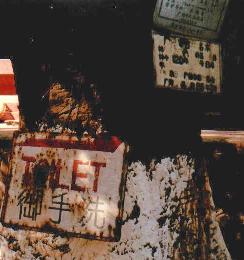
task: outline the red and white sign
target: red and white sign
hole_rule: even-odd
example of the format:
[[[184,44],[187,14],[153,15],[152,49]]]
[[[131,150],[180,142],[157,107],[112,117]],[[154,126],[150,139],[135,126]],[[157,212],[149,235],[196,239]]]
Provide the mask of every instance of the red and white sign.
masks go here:
[[[0,95],[16,95],[16,90],[15,85],[14,74],[12,64],[10,59],[0,59]]]
[[[18,96],[16,95],[16,91],[13,68],[10,59],[0,59],[0,138],[7,138],[12,136],[13,131],[18,130],[19,126],[18,127],[19,121],[19,112],[18,105],[19,105]]]
[[[101,138],[81,140],[74,136],[46,134],[42,133],[22,133],[15,137],[11,163],[11,179],[3,207],[2,214],[2,221],[6,224],[33,229],[37,229],[41,231],[65,232],[83,237],[97,239],[113,241],[119,239],[120,233],[120,227],[119,223],[122,217],[125,180],[124,163],[125,144],[115,137],[105,140]]]

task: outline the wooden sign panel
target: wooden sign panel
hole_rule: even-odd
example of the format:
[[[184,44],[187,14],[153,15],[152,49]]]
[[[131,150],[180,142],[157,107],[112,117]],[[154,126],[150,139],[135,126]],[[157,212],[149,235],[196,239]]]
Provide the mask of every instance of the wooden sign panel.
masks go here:
[[[11,166],[11,177],[4,203],[1,216],[3,223],[8,226],[14,226],[48,232],[69,233],[75,236],[110,241],[114,241],[120,239],[120,224],[122,216],[125,181],[124,162],[124,157],[126,146],[116,136],[106,140],[100,138],[94,139],[79,140],[74,136],[46,134],[42,133],[22,133],[15,136],[12,155]]]
[[[167,88],[203,93],[221,93],[221,76],[220,45],[203,41],[191,40],[186,38],[172,37],[167,37],[156,34],[153,34],[154,46],[153,55],[156,80],[156,86],[160,88]]]
[[[205,39],[217,39],[224,17],[228,4],[229,0],[158,0],[156,6],[154,14],[154,22],[157,27],[161,27],[181,34]]]
[[[226,143],[234,145],[237,150],[238,151],[242,151],[244,148],[244,131],[235,131],[217,130],[201,130],[201,137],[203,142],[206,143]]]

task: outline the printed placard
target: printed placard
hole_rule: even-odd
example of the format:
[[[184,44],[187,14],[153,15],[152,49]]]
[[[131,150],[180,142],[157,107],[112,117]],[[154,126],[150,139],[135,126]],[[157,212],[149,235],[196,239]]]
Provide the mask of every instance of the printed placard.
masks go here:
[[[187,38],[173,37],[167,37],[153,33],[154,46],[153,55],[156,80],[156,86],[160,88],[167,88],[203,93],[209,93],[213,94],[221,92],[221,66],[220,53],[221,49],[219,44],[211,43],[204,41],[192,40]]]
[[[117,138],[113,137],[106,139],[101,138],[93,139],[79,139],[75,136],[61,135],[56,135],[45,133],[19,133],[14,140],[10,172],[11,176],[1,215],[4,225],[49,232],[68,233],[75,236],[110,241],[117,241],[120,237],[120,224],[122,216],[126,172],[124,166],[124,157],[127,146]]]
[[[229,1],[230,0],[158,0],[156,6],[154,14],[154,22],[157,27],[161,27],[166,29],[186,35],[195,37],[203,39],[217,39],[225,14]]]

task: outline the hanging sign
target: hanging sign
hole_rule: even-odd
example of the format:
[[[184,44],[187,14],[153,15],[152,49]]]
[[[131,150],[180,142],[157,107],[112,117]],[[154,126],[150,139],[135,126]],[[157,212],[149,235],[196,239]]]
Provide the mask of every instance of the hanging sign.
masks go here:
[[[154,46],[153,55],[156,80],[156,86],[160,88],[168,88],[203,93],[221,93],[221,76],[220,45],[203,41],[192,40],[185,38],[160,36],[162,35],[153,34]]]
[[[19,133],[14,140],[10,173],[11,179],[8,185],[8,190],[5,198],[1,216],[3,223],[8,226],[19,227],[47,232],[62,233],[88,238],[110,241],[117,241],[120,237],[120,227],[122,216],[126,174],[124,166],[124,157],[126,145],[116,137],[91,139],[79,139],[74,136],[37,133]]]
[[[12,138],[13,132],[19,129],[19,113],[18,104],[19,106],[18,96],[16,93],[16,89],[15,85],[14,74],[11,61],[8,59],[0,59],[0,139],[7,139]]]
[[[224,17],[228,4],[229,0],[158,0],[156,6],[154,14],[154,22],[157,27],[161,27],[181,34],[205,39],[217,39]]]

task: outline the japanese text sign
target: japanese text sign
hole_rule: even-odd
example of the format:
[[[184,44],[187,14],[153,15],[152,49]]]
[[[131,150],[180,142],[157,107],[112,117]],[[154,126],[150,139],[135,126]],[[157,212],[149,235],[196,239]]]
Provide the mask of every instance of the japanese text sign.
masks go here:
[[[158,0],[156,6],[154,14],[154,22],[157,27],[162,27],[166,29],[186,35],[206,39],[217,39],[224,17],[228,4],[229,0]]]
[[[156,86],[160,88],[168,88],[194,92],[215,94],[221,92],[221,74],[220,45],[203,41],[191,40],[186,38],[172,37],[167,37],[156,34],[153,34],[154,46],[153,55],[156,78]]]
[[[117,138],[112,137],[105,140],[101,138],[95,139],[79,139],[75,136],[46,134],[42,133],[20,133],[15,137],[12,155],[11,166],[11,178],[2,211],[2,221],[7,225],[11,225],[44,231],[61,232],[69,233],[82,237],[112,241],[118,240],[120,235],[120,221],[122,216],[125,181],[124,155],[127,146]]]

